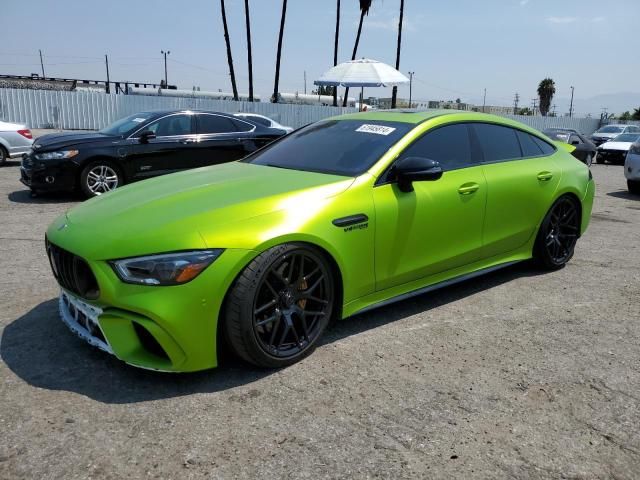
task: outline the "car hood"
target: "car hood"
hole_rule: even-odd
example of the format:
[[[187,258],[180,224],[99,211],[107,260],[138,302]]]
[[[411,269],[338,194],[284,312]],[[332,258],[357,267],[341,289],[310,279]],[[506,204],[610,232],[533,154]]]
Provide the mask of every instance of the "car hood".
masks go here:
[[[628,151],[633,143],[634,142],[606,142],[599,147],[602,149],[613,150],[617,150]]]
[[[242,243],[242,225],[247,221],[290,208],[310,215],[324,199],[337,195],[353,184],[354,178],[270,167],[238,162],[233,162],[159,177],[128,186],[82,203],[68,212],[65,219],[60,219],[50,227],[48,234],[54,243],[60,238],[63,243],[65,237],[73,237],[73,245],[59,244],[81,255],[98,260],[177,250],[200,248],[232,248]],[[211,237],[213,231],[217,239],[222,231],[225,241],[209,246],[204,238]],[[61,227],[64,221],[68,227]]]
[[[40,151],[47,151],[56,150],[61,148],[74,146],[82,144],[108,141],[116,142],[122,140],[118,137],[106,135],[95,132],[90,132],[86,133],[60,133],[48,134],[37,138],[34,142],[33,150]]]

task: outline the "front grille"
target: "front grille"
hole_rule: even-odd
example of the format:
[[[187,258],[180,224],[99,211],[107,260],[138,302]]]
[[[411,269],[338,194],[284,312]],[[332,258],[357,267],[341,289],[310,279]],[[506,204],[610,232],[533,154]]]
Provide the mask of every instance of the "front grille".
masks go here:
[[[98,298],[99,294],[99,289],[96,278],[85,260],[74,254],[53,244],[47,240],[46,245],[47,253],[53,273],[61,287],[86,299],[93,300]]]

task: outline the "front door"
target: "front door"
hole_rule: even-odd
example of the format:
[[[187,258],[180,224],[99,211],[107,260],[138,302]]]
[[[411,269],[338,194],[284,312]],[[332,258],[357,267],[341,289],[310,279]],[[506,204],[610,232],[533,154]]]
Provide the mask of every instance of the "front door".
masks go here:
[[[439,180],[413,182],[414,192],[401,192],[393,178],[393,166],[383,175],[373,191],[376,212],[375,253],[376,289],[381,290],[456,268],[479,260],[482,247],[482,234],[487,188],[482,166],[478,164],[472,152],[469,127],[465,124],[454,124],[437,128],[428,132],[412,144],[400,155],[399,159],[413,156],[429,158],[439,162],[445,173]]]
[[[193,115],[187,114],[173,114],[152,122],[138,132],[136,137],[131,139],[133,143],[129,157],[129,161],[134,177],[139,179],[173,172],[188,168],[194,168],[195,162],[197,140],[193,126]],[[146,143],[141,143],[138,137],[142,131],[151,131],[157,136]]]

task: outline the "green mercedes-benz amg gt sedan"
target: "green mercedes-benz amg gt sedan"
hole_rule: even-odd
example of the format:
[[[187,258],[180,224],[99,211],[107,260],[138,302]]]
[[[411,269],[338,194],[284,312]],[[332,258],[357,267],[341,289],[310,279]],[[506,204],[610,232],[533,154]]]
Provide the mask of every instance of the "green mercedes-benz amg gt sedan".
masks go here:
[[[53,272],[62,289],[59,306],[63,321],[83,339],[134,366],[167,371],[192,371],[216,367],[218,340],[224,339],[241,358],[261,367],[287,366],[311,353],[329,322],[531,258],[547,269],[559,269],[572,257],[577,240],[589,224],[595,187],[588,167],[572,156],[568,150],[527,126],[499,117],[471,112],[393,112],[344,115],[312,124],[278,140],[241,161],[169,175],[125,187],[80,204],[58,219],[48,228],[46,246]]]

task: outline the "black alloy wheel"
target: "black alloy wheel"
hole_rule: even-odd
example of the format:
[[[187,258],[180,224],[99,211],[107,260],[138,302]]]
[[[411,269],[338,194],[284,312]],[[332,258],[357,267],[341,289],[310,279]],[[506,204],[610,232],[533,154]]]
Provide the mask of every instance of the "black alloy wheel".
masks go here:
[[[561,268],[572,258],[577,240],[580,232],[580,210],[575,199],[569,196],[562,196],[554,203],[543,221],[539,231],[534,249],[534,257],[543,267],[553,270]]]
[[[233,349],[239,356],[253,364],[263,367],[277,367],[289,365],[303,358],[312,351],[331,318],[335,301],[334,281],[331,269],[324,256],[311,247],[301,244],[285,244],[268,250],[259,256],[247,267],[236,281],[229,294],[225,311],[225,327],[227,338]]]

